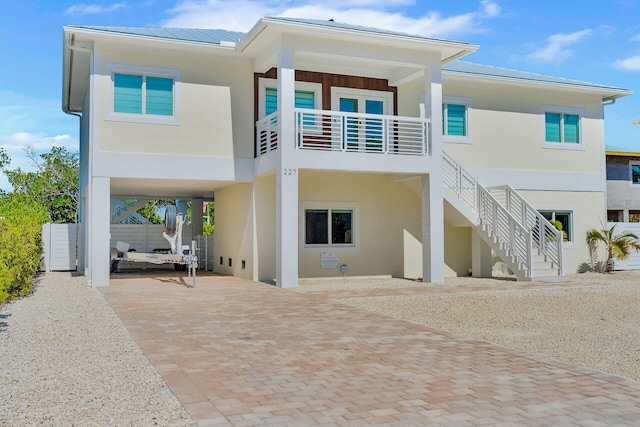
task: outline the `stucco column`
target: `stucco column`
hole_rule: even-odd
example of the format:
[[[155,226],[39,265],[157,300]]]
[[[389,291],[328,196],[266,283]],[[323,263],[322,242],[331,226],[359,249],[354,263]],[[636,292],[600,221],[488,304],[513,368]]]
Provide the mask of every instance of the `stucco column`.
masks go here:
[[[472,228],[472,273],[473,277],[492,277],[492,251],[490,246],[485,243],[476,228]]]
[[[441,174],[430,174],[423,177],[422,182],[422,231],[423,253],[423,282],[442,283],[444,280],[444,228],[442,183]]]
[[[427,117],[431,118],[430,147],[430,160],[428,170],[428,175],[423,176],[421,197],[422,203],[422,231],[423,253],[423,282],[443,283],[444,279],[444,206],[443,202],[444,188],[442,181],[442,133],[441,129],[442,117],[442,91],[440,61],[425,69],[425,110]]]
[[[277,285],[284,288],[298,287],[298,169],[295,160],[295,120],[294,116],[295,94],[295,81],[294,50],[287,46],[287,41],[284,37],[278,56],[278,70],[277,97],[279,116],[278,124],[279,140],[279,159],[276,171],[276,279]]]
[[[77,272],[86,275],[85,264],[87,243],[86,240],[86,216],[87,218],[86,209],[86,199],[83,194],[79,199],[77,230]]]
[[[110,177],[92,177],[89,195],[89,245],[90,249],[89,256],[89,272],[88,282],[91,287],[106,286],[109,284],[110,265]]]

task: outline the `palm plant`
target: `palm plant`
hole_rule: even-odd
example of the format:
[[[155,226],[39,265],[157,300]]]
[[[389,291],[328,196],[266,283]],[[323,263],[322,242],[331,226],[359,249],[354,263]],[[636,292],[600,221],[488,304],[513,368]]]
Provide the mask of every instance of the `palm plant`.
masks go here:
[[[631,250],[640,250],[640,242],[638,236],[634,233],[627,231],[614,235],[615,225],[610,228],[606,228],[601,230],[593,229],[586,232],[586,241],[590,249],[590,252],[594,253],[599,243],[604,243],[607,255],[606,268],[607,273],[613,271],[615,266],[615,259],[624,260],[629,256]]]

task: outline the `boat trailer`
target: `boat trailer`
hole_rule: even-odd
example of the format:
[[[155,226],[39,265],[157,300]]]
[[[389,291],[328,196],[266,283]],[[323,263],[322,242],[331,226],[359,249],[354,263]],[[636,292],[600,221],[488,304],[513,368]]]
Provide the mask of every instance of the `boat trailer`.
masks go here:
[[[162,234],[164,238],[170,243],[170,249],[157,249],[150,253],[142,253],[134,250],[130,250],[130,244],[124,242],[118,241],[116,247],[111,249],[111,273],[118,272],[119,261],[134,262],[142,262],[156,264],[173,264],[176,271],[188,271],[188,276],[192,281],[192,287],[195,287],[196,274],[196,270],[198,266],[198,260],[196,254],[196,243],[194,239],[191,243],[191,247],[182,244],[182,228],[184,223],[184,219],[182,213],[177,214],[175,205],[167,205],[165,213],[165,229]]]

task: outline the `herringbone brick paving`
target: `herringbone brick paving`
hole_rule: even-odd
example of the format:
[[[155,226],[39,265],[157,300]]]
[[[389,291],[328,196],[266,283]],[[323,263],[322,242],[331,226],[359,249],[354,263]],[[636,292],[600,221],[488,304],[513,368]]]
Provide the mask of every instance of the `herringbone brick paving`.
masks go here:
[[[328,300],[329,292],[299,293],[232,277],[200,274],[196,288],[189,288],[180,277],[165,273],[142,274],[118,273],[102,291],[137,343],[199,426],[417,426],[436,425],[459,426],[573,426],[640,426],[640,383],[615,376],[341,305]],[[415,293],[435,291],[417,284],[397,292]],[[377,296],[385,291],[376,288],[370,293]],[[363,296],[367,291],[357,290],[354,295]]]

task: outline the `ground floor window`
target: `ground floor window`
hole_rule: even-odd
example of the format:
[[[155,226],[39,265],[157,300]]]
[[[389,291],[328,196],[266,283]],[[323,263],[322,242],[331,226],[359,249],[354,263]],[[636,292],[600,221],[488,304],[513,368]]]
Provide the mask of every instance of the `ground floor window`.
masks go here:
[[[566,233],[568,242],[573,242],[573,233],[572,216],[572,212],[568,211],[539,211],[548,221],[556,221],[562,226],[562,230]]]
[[[308,245],[349,245],[353,244],[353,220],[354,214],[352,209],[305,209],[305,243]]]
[[[623,222],[623,212],[620,210],[608,210],[607,213],[607,221],[610,222]]]
[[[638,210],[630,210],[629,213],[629,218],[628,222],[640,223],[640,211]]]

